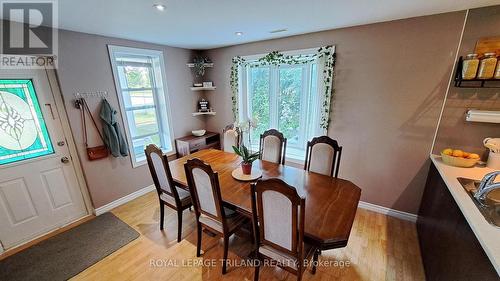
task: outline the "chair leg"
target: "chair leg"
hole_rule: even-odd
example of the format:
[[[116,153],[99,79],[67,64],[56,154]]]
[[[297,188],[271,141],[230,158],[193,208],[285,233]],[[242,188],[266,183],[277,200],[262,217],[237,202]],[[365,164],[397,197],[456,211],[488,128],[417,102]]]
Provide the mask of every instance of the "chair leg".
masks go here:
[[[225,234],[224,235],[224,248],[223,261],[222,274],[226,274],[227,270],[226,266],[227,264],[228,249],[229,239],[229,235]]]
[[[160,230],[163,230],[164,228],[164,204],[161,200],[160,202]]]
[[[258,264],[257,265],[256,267],[255,265],[254,277],[254,281],[258,281],[259,279],[260,264],[260,260]]]
[[[298,264],[297,275],[297,281],[301,281],[302,279],[303,270],[302,267],[301,263]]]
[[[320,250],[318,249],[314,251],[313,260],[313,264],[312,273],[315,274],[316,272],[316,265],[318,261],[318,255],[320,254]]]
[[[183,210],[179,209],[178,211],[177,209],[178,219],[178,236],[177,241],[180,242],[181,242],[182,230],[182,222]]]
[[[197,257],[200,257],[201,255],[201,247],[202,231],[202,227],[200,223],[198,221],[197,226]]]

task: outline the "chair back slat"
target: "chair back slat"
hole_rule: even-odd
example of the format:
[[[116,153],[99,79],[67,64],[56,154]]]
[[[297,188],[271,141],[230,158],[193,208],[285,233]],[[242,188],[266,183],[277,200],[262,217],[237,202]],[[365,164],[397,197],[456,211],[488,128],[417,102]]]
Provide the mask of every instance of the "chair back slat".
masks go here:
[[[262,202],[262,212],[263,220],[262,218],[264,228],[263,231],[263,240],[269,241],[286,249],[292,251],[293,249],[292,241],[294,240],[293,233],[293,225],[297,223],[293,221],[292,215],[296,210],[288,197],[278,192],[271,190],[266,190],[261,194]]]
[[[193,203],[197,217],[198,217],[202,214],[212,218],[220,222],[225,226],[225,216],[223,208],[218,177],[218,174],[212,170],[211,166],[196,158],[188,160],[184,165],[187,181],[190,191]]]
[[[193,185],[195,187],[199,200],[198,199],[200,209],[204,212],[208,213],[214,216],[218,216],[217,212],[214,194],[213,189],[211,182],[210,176],[203,170],[199,168],[192,169]]]
[[[252,185],[252,204],[254,219],[254,228],[258,234],[258,243],[272,247],[282,252],[296,257],[300,257],[302,253],[302,247],[304,227],[305,207],[305,199],[301,198],[294,187],[290,186],[280,179],[270,179],[266,180],[260,180],[256,183]]]
[[[233,146],[239,147],[239,143],[240,135],[238,130],[236,129],[227,129],[223,134],[223,149],[225,152],[229,152],[234,153]]]
[[[167,158],[163,154],[160,148],[153,144],[151,144],[146,147],[145,152],[147,161],[149,168],[151,174],[156,188],[159,194],[161,193],[165,193],[173,197],[176,195],[176,191],[173,187],[173,180],[170,171]]]
[[[307,143],[305,164],[304,165],[304,169],[309,171],[326,175],[338,177],[342,147],[338,145],[337,141],[332,139],[327,136],[319,136],[321,137],[316,137]]]
[[[282,133],[274,129],[271,129],[266,131],[260,135],[259,151],[261,152],[260,159],[271,162],[284,164],[285,162],[286,148],[287,140]]]

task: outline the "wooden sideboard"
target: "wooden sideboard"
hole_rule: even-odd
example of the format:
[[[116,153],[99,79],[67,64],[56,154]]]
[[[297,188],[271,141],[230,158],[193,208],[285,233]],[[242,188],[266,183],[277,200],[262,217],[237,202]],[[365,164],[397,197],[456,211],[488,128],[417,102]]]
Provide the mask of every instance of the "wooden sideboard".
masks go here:
[[[417,222],[418,237],[427,281],[442,280],[464,281],[477,280],[485,281],[492,280],[499,280],[496,271],[462,213],[435,166],[431,164],[424,193],[422,199]]]
[[[220,149],[220,134],[213,132],[206,132],[205,135],[199,137],[192,135],[187,136],[175,139],[177,157],[185,156],[200,150],[205,149],[211,148]]]

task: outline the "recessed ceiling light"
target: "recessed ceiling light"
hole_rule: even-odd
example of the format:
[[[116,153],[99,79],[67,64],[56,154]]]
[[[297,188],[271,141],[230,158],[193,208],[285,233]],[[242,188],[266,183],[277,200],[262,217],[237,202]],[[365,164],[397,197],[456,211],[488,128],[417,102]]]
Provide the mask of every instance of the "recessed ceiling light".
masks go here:
[[[160,11],[164,11],[166,9],[165,5],[161,4],[154,4],[153,7]]]
[[[278,29],[270,31],[268,32],[271,33],[278,33],[285,32],[289,29],[285,28],[282,28],[284,29]]]
[[[244,35],[243,34],[243,32],[235,32],[235,35],[240,36]]]

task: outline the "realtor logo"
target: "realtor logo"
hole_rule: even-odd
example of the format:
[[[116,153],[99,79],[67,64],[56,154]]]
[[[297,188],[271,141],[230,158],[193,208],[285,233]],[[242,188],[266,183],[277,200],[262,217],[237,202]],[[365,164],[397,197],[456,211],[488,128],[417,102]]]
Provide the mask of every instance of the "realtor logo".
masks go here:
[[[1,14],[3,20],[1,38],[1,53],[0,68],[52,68],[56,67],[57,43],[57,13],[55,1],[1,1]]]

